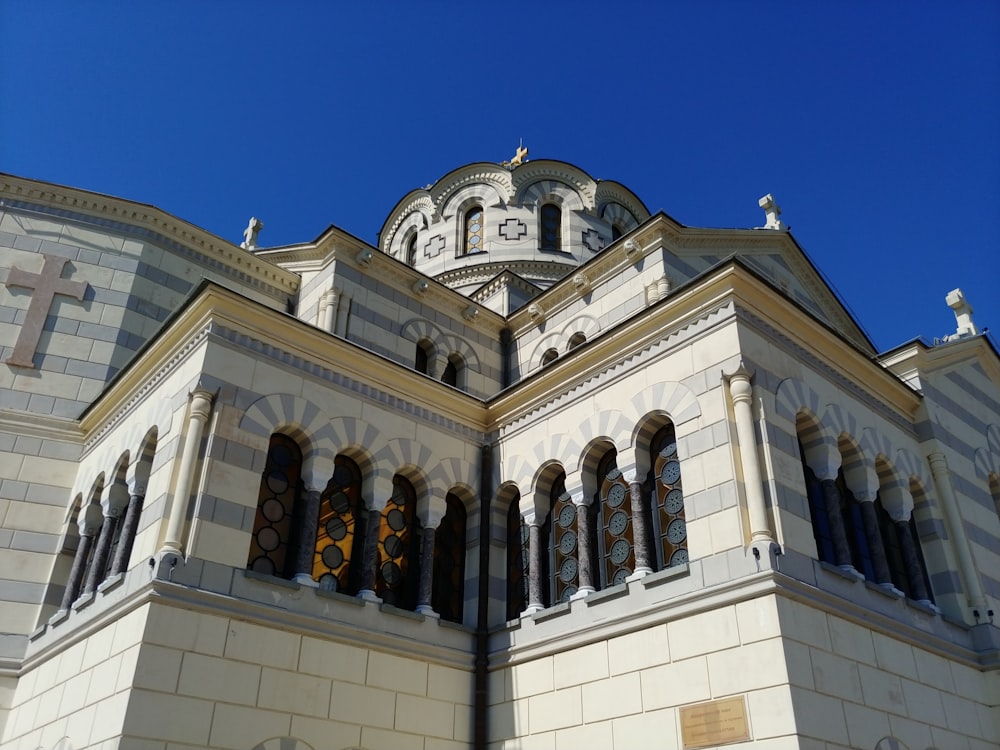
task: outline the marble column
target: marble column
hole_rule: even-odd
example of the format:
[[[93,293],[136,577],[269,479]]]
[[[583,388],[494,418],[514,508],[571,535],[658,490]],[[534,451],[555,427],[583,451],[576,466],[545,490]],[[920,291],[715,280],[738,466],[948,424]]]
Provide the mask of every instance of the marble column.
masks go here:
[[[324,330],[334,333],[337,315],[337,307],[339,300],[339,294],[338,290],[332,288],[323,295],[321,307],[325,304],[325,309],[320,310],[323,314],[322,321],[322,326]]]
[[[629,484],[634,543],[635,563],[635,570],[633,575],[637,577],[647,575],[653,572],[654,559],[649,546],[649,519],[643,496],[643,487],[642,483],[633,479]],[[650,496],[650,507],[654,506],[654,498]]]
[[[141,487],[139,492],[134,491],[130,494],[119,538],[119,543],[113,559],[110,574],[115,575],[124,573],[127,569],[138,527],[145,495],[145,488]]]
[[[576,508],[577,516],[577,547],[578,569],[578,584],[577,591],[573,598],[585,596],[596,591],[594,581],[600,577],[600,572],[593,569],[594,561],[593,551],[591,548],[592,530],[592,516],[590,512],[590,503],[587,503],[582,495],[572,496],[572,502]]]
[[[894,519],[906,573],[912,594],[912,598],[922,603],[931,604],[923,575],[923,569],[921,565],[917,549],[917,545],[909,519],[897,521]]]
[[[757,453],[752,411],[752,395],[751,374],[742,367],[729,378],[729,385],[734,411],[746,494],[751,536],[751,542],[773,542],[773,536],[768,523],[766,504],[763,492],[762,479]]]
[[[296,506],[296,543],[295,572],[292,579],[302,585],[317,587],[317,583],[313,578],[313,570],[319,513],[320,509],[322,491],[313,487],[307,487],[303,492]]]
[[[874,504],[876,498],[875,494],[861,495],[855,494],[855,499],[859,503],[865,534],[874,571],[876,582],[884,586],[892,586],[891,573],[886,554],[877,513]]]
[[[829,477],[821,478],[819,476],[823,497],[825,511],[834,548],[835,564],[843,569],[849,569],[854,570],[851,549],[847,538],[847,534],[841,509],[842,497],[835,478]]]
[[[171,552],[180,554],[182,547],[182,538],[191,494],[193,490],[194,476],[204,428],[211,412],[214,395],[203,389],[197,389],[192,393],[186,434],[181,456],[174,494],[169,513],[165,537],[160,550],[161,554]]]
[[[78,524],[80,538],[62,601],[60,605],[60,610],[68,610],[80,594],[90,555],[95,538],[101,528],[100,524],[88,519],[87,508],[81,510],[80,517]]]
[[[382,512],[382,508],[368,510],[365,526],[365,534],[362,558],[362,567],[360,579],[358,597],[372,601],[381,601],[375,592],[376,571],[379,531]]]
[[[525,612],[529,614],[544,609],[544,585],[548,582],[542,581],[542,573],[544,569],[543,558],[545,547],[541,532],[541,522],[537,520],[537,516],[533,514],[523,520],[529,525],[529,571],[528,602]]]
[[[936,451],[929,454],[928,458],[934,482],[947,522],[948,530],[953,541],[952,546],[956,554],[962,580],[969,602],[974,609],[984,612],[988,609],[984,590],[973,560],[964,524],[951,483],[950,471],[943,453]]]
[[[432,609],[434,572],[433,570],[436,529],[442,520],[443,514],[434,513],[429,515],[424,524],[421,551],[419,577],[418,599],[416,611],[427,616],[436,617],[440,616]]]
[[[102,504],[103,520],[86,578],[83,591],[85,595],[94,592],[103,580],[117,524],[128,503],[128,491],[125,485],[116,482],[110,487],[105,500]]]

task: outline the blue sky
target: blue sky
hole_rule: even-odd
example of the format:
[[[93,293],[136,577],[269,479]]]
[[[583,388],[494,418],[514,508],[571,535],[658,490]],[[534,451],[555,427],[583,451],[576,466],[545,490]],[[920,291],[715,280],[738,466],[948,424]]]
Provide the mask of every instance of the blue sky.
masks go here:
[[[943,296],[954,287],[963,287],[980,326],[1000,326],[1000,2],[879,2],[501,3],[55,2],[0,2],[0,171],[150,203],[238,243],[251,214],[266,222],[259,243],[266,246],[308,241],[332,223],[372,243],[397,199],[464,163],[508,159],[521,138],[534,158],[560,159],[632,188],[648,205],[690,226],[747,227],[764,223],[756,199],[773,192],[796,239],[828,278],[881,350],[918,336],[942,336],[955,328]]]

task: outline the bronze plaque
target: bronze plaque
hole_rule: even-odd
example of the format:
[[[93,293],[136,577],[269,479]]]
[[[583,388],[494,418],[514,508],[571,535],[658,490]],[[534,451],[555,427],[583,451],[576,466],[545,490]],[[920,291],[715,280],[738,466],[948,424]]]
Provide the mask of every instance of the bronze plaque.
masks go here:
[[[681,707],[680,712],[682,743],[685,750],[751,740],[747,719],[745,697],[739,696],[699,704]]]

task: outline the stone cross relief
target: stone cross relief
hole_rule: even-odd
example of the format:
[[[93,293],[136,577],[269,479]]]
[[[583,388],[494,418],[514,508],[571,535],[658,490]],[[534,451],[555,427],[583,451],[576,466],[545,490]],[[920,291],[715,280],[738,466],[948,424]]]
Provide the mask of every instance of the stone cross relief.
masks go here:
[[[89,285],[84,281],[73,281],[62,278],[63,268],[69,259],[43,253],[44,263],[40,273],[31,273],[18,268],[11,268],[6,283],[6,288],[17,287],[33,290],[33,294],[12,353],[5,361],[6,364],[28,368],[34,368],[33,358],[50,308],[56,294],[70,296],[81,302]]]

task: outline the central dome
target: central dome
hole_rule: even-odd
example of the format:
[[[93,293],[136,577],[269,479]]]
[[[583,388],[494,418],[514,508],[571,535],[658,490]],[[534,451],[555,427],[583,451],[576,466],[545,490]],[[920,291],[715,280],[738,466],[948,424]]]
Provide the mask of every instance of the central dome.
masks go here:
[[[379,234],[379,249],[503,315],[510,313],[648,219],[650,214],[638,196],[617,182],[596,180],[574,165],[552,160],[536,160],[512,167],[489,163],[473,163],[454,170],[426,188],[411,191],[392,209]],[[490,283],[499,278],[507,278],[507,284]]]

